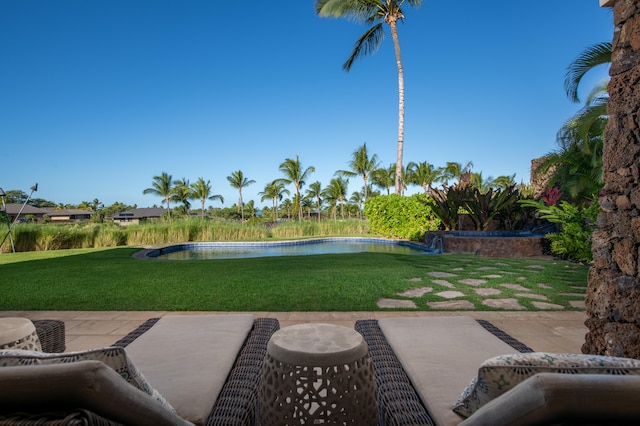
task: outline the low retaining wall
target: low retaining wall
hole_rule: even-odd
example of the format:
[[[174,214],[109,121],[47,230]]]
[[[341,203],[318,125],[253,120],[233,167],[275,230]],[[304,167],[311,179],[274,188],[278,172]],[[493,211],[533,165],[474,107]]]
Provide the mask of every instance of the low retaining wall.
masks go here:
[[[460,253],[473,254],[483,257],[532,257],[544,255],[542,240],[544,236],[524,233],[510,232],[500,232],[454,231],[450,232],[437,231],[425,233],[425,244],[444,253]]]

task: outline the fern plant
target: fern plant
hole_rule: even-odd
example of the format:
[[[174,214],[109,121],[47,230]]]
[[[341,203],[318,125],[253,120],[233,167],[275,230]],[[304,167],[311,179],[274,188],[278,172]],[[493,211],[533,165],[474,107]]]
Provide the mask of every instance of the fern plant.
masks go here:
[[[562,257],[577,260],[583,262],[588,262],[592,261],[591,240],[594,225],[600,210],[598,203],[594,201],[587,205],[580,207],[565,201],[560,202],[559,205],[545,205],[542,201],[522,200],[520,204],[530,207],[535,207],[540,218],[560,225],[561,229],[558,233],[550,233],[545,236],[550,242],[551,253]]]

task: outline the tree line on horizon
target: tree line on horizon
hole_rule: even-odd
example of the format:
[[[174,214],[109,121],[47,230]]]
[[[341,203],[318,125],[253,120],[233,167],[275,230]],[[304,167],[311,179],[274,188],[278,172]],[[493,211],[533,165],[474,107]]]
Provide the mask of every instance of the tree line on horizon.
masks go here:
[[[387,167],[382,166],[376,154],[370,155],[365,143],[354,151],[347,170],[337,170],[327,186],[323,186],[320,181],[314,181],[303,191],[315,170],[314,166],[305,167],[298,156],[287,159],[278,167],[283,176],[269,181],[259,193],[262,202],[269,201],[272,206],[264,208],[272,212],[276,221],[279,211],[287,211],[289,217],[303,218],[306,212],[320,212],[327,206],[331,216],[336,217],[338,208],[342,211],[346,205],[357,206],[357,212],[361,212],[363,204],[370,198],[385,193],[390,194],[395,182],[395,163]],[[402,171],[401,196],[409,184],[421,187],[426,197],[430,194],[436,184],[441,183],[444,187],[461,176],[468,174],[472,184],[476,187],[485,192],[493,188],[504,188],[517,185],[514,181],[515,175],[492,178],[484,178],[481,173],[471,172],[473,165],[470,161],[465,165],[454,162],[448,162],[445,167],[435,167],[426,161],[418,163],[410,162]],[[199,200],[201,205],[200,213],[204,216],[206,200],[224,202],[224,198],[218,194],[214,194],[210,180],[199,177],[195,183],[190,183],[187,178],[174,180],[171,174],[163,171],[160,175],[154,176],[150,187],[144,190],[143,194],[155,195],[163,198],[166,209],[170,211],[172,202],[178,204],[182,212],[188,214],[191,208],[191,200]],[[245,204],[242,193],[243,189],[257,182],[245,176],[242,170],[236,170],[226,177],[230,186],[238,191],[238,201],[234,206],[241,220],[245,220],[245,208],[249,208],[253,215],[255,211],[255,202],[251,200]],[[360,178],[362,185],[359,191],[348,193],[349,178]],[[291,199],[284,197],[291,194]]]
[[[262,210],[271,214],[276,222],[281,215],[300,218],[315,212],[316,216],[327,207],[327,216],[337,217],[339,209],[342,217],[345,209],[350,217],[361,217],[365,201],[372,197],[392,193],[395,182],[395,164],[383,167],[376,154],[369,154],[366,143],[355,149],[346,170],[337,170],[327,186],[316,180],[306,185],[315,171],[315,166],[304,167],[298,156],[287,158],[278,166],[282,176],[267,182],[259,193],[261,202],[268,202],[272,206],[264,206]],[[242,170],[235,170],[226,177],[228,184],[238,191],[238,200],[229,209],[205,208],[206,201],[219,201],[224,204],[224,196],[215,193],[210,180],[199,176],[195,183],[186,178],[174,179],[172,175],[164,171],[152,178],[151,186],[143,190],[143,194],[161,197],[163,208],[182,215],[190,215],[193,201],[198,202],[200,215],[211,214],[243,220],[255,216],[257,210],[255,200],[244,201],[243,189],[257,182],[245,176]],[[481,172],[472,172],[473,163],[447,162],[445,167],[437,167],[424,161],[419,163],[410,162],[402,169],[401,196],[409,185],[420,187],[425,195],[429,195],[436,185],[441,184],[445,187],[467,173],[473,185],[484,191],[494,188],[504,188],[515,185],[515,175],[484,178]],[[78,208],[101,213],[101,218],[137,207],[117,202],[107,207],[97,199],[82,202],[76,205],[59,203],[33,197],[28,203],[33,206],[60,209]],[[28,197],[22,190],[7,191],[6,203],[23,203]],[[360,190],[348,194],[350,178],[358,178],[361,184]]]

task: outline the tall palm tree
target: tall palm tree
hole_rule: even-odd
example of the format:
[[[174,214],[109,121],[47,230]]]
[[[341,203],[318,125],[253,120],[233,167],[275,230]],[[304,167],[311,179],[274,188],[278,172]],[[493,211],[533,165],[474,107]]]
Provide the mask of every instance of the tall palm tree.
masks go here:
[[[463,167],[461,163],[453,162],[447,162],[443,170],[443,178],[448,184],[448,180],[452,179],[456,179],[460,180],[462,176],[470,172],[470,171],[473,166],[473,162],[468,162]]]
[[[368,179],[371,173],[379,167],[379,163],[377,155],[375,154],[369,157],[367,150],[366,143],[353,152],[353,156],[349,164],[350,170],[340,170],[336,172],[336,175],[341,176],[353,177],[354,176],[362,176],[364,191],[364,202],[368,198],[367,185]]]
[[[397,194],[402,194],[402,185],[404,130],[404,75],[397,26],[397,21],[403,21],[405,16],[401,8],[405,3],[417,8],[422,4],[422,0],[315,0],[315,9],[317,14],[322,17],[344,17],[369,24],[373,24],[356,42],[355,46],[348,59],[343,65],[343,70],[349,71],[354,61],[363,56],[375,53],[378,49],[384,37],[383,24],[388,24],[393,42],[398,74],[398,84],[399,100],[397,156],[395,174],[395,190]]]
[[[255,218],[257,210],[255,204],[254,200],[249,200],[245,205],[244,207],[251,218]]]
[[[395,165],[393,164],[388,168],[379,168],[373,171],[371,175],[371,179],[373,184],[382,189],[385,189],[388,196],[390,193],[390,189],[394,184],[395,169]]]
[[[358,218],[362,219],[362,206],[365,200],[364,199],[364,191],[361,192],[357,191],[352,193],[351,197],[349,198],[349,202],[354,203],[357,207],[358,214]]]
[[[191,204],[189,199],[193,198],[190,186],[189,180],[184,177],[175,181],[173,191],[171,197],[171,201],[178,203],[182,203],[184,207],[184,212],[188,217]]]
[[[190,189],[193,196],[201,201],[201,217],[204,218],[205,210],[205,201],[208,200],[214,201],[215,200],[219,200],[224,204],[224,199],[222,195],[217,194],[211,195],[212,188],[211,185],[210,180],[204,181],[204,179],[200,177],[196,182],[190,185]]]
[[[232,187],[238,190],[239,192],[238,211],[241,212],[241,218],[244,222],[244,207],[242,197],[242,189],[256,182],[254,180],[250,180],[246,178],[241,170],[238,170],[233,172],[230,176],[227,176],[227,179]]]
[[[172,194],[174,184],[172,179],[172,175],[167,174],[166,172],[162,172],[161,175],[153,177],[152,186],[144,190],[142,194],[151,194],[161,196],[165,199],[166,204],[168,213],[171,219],[170,202],[170,198]]]
[[[278,180],[275,180],[270,183],[266,185],[263,191],[258,194],[262,196],[261,201],[264,201],[268,199],[272,201],[273,210],[275,214],[274,220],[277,222],[278,220],[278,202],[282,199],[284,194],[290,195],[290,192],[284,187],[284,183]]]
[[[281,206],[281,210],[282,208],[286,212],[288,217],[291,218],[293,215],[293,204],[289,198],[287,198],[282,201]]]
[[[309,190],[308,188],[306,192],[306,196],[310,198],[315,199],[316,203],[317,215],[318,221],[320,221],[322,205],[323,204],[322,195],[323,191],[321,183],[319,181],[315,181],[309,185]]]
[[[422,187],[426,197],[432,189],[432,184],[439,181],[442,177],[442,169],[436,168],[431,164],[426,162],[414,163],[416,162],[410,162],[407,166],[407,182],[413,184],[418,185]]]
[[[336,211],[337,203],[340,203],[341,209],[341,216],[344,220],[344,202],[347,195],[348,189],[347,190],[349,181],[341,177],[335,178],[330,181],[329,185],[325,188],[324,193],[325,198],[329,200],[332,203],[334,220],[336,219]]]
[[[315,172],[315,168],[311,165],[305,169],[300,162],[299,157],[297,154],[295,159],[288,158],[279,166],[279,170],[285,175],[285,178],[280,179],[280,181],[289,184],[293,183],[295,188],[294,207],[298,212],[298,218],[302,220],[302,209],[300,197],[300,190],[305,183],[305,180],[309,177],[311,173]]]

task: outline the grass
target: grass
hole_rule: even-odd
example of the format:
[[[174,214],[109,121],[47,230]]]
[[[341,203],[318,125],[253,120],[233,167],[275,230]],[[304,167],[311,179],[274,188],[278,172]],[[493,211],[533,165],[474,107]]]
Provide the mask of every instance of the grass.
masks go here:
[[[367,220],[350,219],[335,221],[331,220],[315,221],[286,221],[271,227],[260,221],[245,223],[237,221],[217,219],[205,220],[198,218],[175,219],[171,222],[161,221],[132,225],[123,228],[112,223],[66,223],[62,224],[48,223],[35,223],[19,224],[13,228],[13,238],[16,251],[20,252],[86,248],[100,248],[121,246],[158,245],[196,241],[236,241],[301,238],[329,236],[367,235],[368,231]],[[0,247],[0,252],[8,253],[12,251],[10,241],[6,240]]]
[[[581,298],[562,294],[586,293],[588,267],[559,260],[519,259],[493,259],[462,255],[401,255],[382,253],[371,253],[196,261],[154,261],[133,259],[131,255],[138,249],[129,247],[104,249],[82,249],[0,254],[0,279],[2,283],[0,310],[72,310],[267,311],[376,311],[379,298],[404,299],[398,294],[415,287],[432,287],[432,291],[414,300],[420,310],[430,310],[427,302],[447,300],[435,293],[447,290],[461,291],[477,310],[496,310],[483,305],[473,286],[460,283],[464,279],[482,279],[486,281],[481,287],[499,289],[502,294],[485,298],[516,298],[527,310],[536,310],[531,299],[519,296],[523,291],[509,289],[502,284],[519,284],[531,293],[545,296],[550,302],[574,311],[568,301]],[[434,278],[429,272],[452,272],[456,277]],[[454,289],[439,283],[446,279]]]

